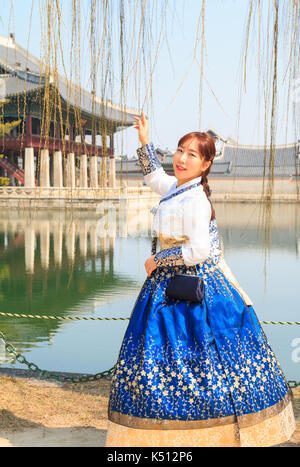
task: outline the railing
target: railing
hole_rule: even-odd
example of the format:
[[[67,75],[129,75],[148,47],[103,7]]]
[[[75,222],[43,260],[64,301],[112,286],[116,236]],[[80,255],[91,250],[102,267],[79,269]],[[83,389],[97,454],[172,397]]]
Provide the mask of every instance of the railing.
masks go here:
[[[84,188],[78,187],[74,188],[68,187],[51,187],[47,188],[41,187],[30,188],[24,187],[17,187],[7,186],[3,187],[0,187],[0,199],[58,199],[133,199],[139,197],[159,199],[159,195],[154,194],[149,187],[120,187],[114,188],[110,187],[106,188]]]
[[[24,171],[22,170],[17,166],[11,162],[5,157],[1,154],[0,155],[0,166],[6,170],[9,174],[13,176],[19,181],[23,184],[24,184]]]

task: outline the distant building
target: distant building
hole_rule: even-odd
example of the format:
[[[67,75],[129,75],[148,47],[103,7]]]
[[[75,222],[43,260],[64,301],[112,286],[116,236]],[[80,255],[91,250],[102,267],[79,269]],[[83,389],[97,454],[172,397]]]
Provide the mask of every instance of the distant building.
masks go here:
[[[212,129],[206,131],[215,137],[216,143],[217,153],[210,171],[210,176],[237,177],[249,177],[253,178],[268,177],[269,173],[270,155],[271,154],[270,147],[246,145],[239,144],[231,138],[225,138]],[[274,155],[274,167],[273,174],[275,178],[288,177],[299,177],[300,173],[300,142],[291,144],[275,146]]]
[[[210,127],[207,132],[215,138],[216,154],[209,176],[229,178],[249,177],[253,178],[268,177],[269,172],[270,154],[270,147],[246,145],[241,145],[230,137],[225,138]],[[296,178],[300,176],[300,142],[286,145],[276,145],[274,153],[274,169],[273,174],[275,178],[286,177]],[[172,164],[173,158],[173,153],[169,151],[163,151],[159,149],[160,154],[163,154],[162,165],[168,173],[174,172]],[[264,165],[266,169],[264,174]]]
[[[0,123],[1,127],[0,144],[0,176],[10,174],[12,185],[16,179],[20,185],[25,183],[24,174],[26,149],[30,148],[28,159],[31,164],[30,157],[34,162],[33,174],[29,175],[31,180],[34,176],[36,186],[42,183],[40,179],[41,173],[38,160],[42,150],[47,150],[49,154],[42,152],[41,165],[49,158],[49,182],[52,187],[55,178],[57,183],[62,183],[59,177],[54,177],[53,160],[53,154],[59,152],[64,156],[74,154],[75,167],[80,165],[81,155],[85,155],[87,159],[87,168],[89,169],[89,157],[100,156],[97,165],[97,175],[93,175],[93,185],[99,181],[104,187],[109,179],[113,184],[114,170],[114,134],[122,129],[132,125],[134,121],[133,116],[139,112],[134,109],[126,108],[126,113],[121,107],[108,101],[104,101],[91,93],[69,82],[63,77],[59,75],[54,78],[50,70],[47,74],[45,65],[15,42],[13,34],[9,38],[0,36],[0,102],[1,108]],[[106,161],[103,170],[103,178],[108,180],[98,180],[100,160],[107,155],[110,161],[109,167],[112,177],[106,172]],[[45,97],[52,100],[45,108]],[[43,183],[48,178],[43,175]]]

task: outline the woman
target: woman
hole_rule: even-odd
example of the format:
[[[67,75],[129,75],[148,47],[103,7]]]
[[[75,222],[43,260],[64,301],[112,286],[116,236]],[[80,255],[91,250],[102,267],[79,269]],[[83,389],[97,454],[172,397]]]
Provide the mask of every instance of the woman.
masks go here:
[[[162,196],[153,221],[153,234],[158,237],[161,249],[146,260],[145,267],[148,276],[144,283],[134,306],[123,341],[112,381],[108,415],[109,419],[106,446],[150,446],[154,447],[223,446],[269,446],[281,443],[289,439],[295,428],[290,389],[256,316],[251,301],[231,273],[220,249],[214,210],[209,199],[210,191],[207,178],[215,153],[214,138],[207,133],[193,132],[180,139],[173,159],[174,177],[165,173],[158,158],[153,144],[148,137],[148,124],[142,111],[135,124],[142,147],[137,150],[146,184]],[[166,294],[166,288],[174,274],[182,273],[202,276],[205,286],[205,300],[201,303],[170,299]]]

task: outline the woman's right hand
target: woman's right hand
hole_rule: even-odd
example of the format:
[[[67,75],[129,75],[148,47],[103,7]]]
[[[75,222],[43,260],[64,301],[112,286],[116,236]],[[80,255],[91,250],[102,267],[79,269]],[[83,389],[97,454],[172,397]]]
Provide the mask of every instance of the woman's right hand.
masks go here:
[[[139,117],[133,117],[136,121],[134,124],[134,128],[138,129],[138,132],[139,140],[142,146],[143,146],[149,143],[149,137],[148,135],[149,131],[149,127],[148,122],[145,117],[143,110],[141,113],[141,118]]]

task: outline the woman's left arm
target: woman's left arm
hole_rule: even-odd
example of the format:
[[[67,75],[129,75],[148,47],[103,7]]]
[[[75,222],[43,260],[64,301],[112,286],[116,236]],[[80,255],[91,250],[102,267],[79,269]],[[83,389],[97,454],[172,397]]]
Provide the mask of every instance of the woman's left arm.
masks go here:
[[[137,152],[140,166],[142,170],[144,180],[148,187],[150,187],[154,192],[163,196],[168,192],[171,187],[176,181],[176,177],[168,175],[163,168],[161,163],[158,157],[157,152],[152,141],[148,143],[137,149]]]
[[[192,266],[200,263],[204,261],[208,258],[210,251],[210,244],[209,225],[211,217],[211,205],[203,192],[200,197],[196,197],[188,200],[184,208],[183,221],[184,222],[183,229],[184,234],[188,236],[190,245],[182,245],[162,250],[154,256],[154,260],[157,267],[176,266],[183,265]]]

